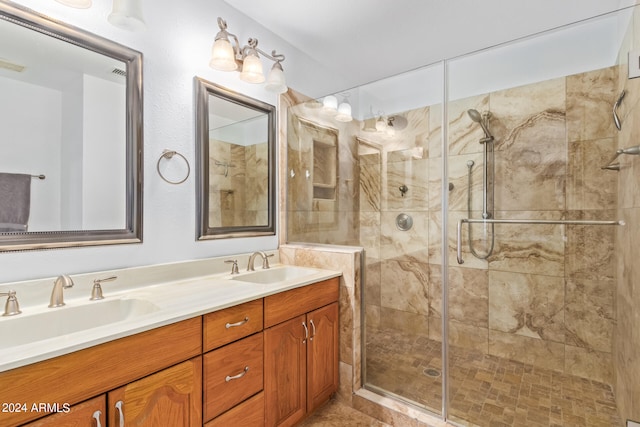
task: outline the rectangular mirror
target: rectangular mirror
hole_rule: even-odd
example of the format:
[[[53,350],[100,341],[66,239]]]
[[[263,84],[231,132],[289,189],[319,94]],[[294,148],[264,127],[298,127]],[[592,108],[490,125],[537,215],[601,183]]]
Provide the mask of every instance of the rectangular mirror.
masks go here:
[[[196,113],[198,169],[198,240],[269,235],[275,234],[275,107],[196,77]]]
[[[4,136],[0,142],[0,251],[142,242],[142,55],[138,52],[72,26],[54,20],[12,3],[1,2],[0,7],[0,123]]]

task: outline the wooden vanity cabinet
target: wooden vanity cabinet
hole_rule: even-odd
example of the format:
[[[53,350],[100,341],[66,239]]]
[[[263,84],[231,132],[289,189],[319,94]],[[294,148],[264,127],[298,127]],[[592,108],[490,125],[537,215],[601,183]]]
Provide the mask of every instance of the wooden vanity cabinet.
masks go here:
[[[201,356],[171,367],[112,391],[108,393],[108,427],[115,427],[127,425],[139,427],[174,426],[189,427],[198,427],[202,425],[202,365]]]
[[[25,425],[25,427],[100,427],[106,426],[106,395],[101,395],[97,397],[70,407],[68,413],[64,410],[41,419],[32,422]]]
[[[339,313],[338,304],[339,281],[335,278],[320,283],[299,288],[271,296],[265,298],[265,414],[266,426],[293,426],[327,400],[338,389],[338,355],[339,335],[338,318]]]
[[[295,424],[328,399],[338,388],[338,277],[245,303],[27,366],[0,373],[0,402],[58,403],[64,411],[50,414],[31,412],[0,414],[0,426],[5,427],[120,427],[122,415],[125,424],[146,427],[166,426],[195,427],[257,427]]]
[[[203,404],[204,420],[207,426],[237,426],[258,427],[264,425],[264,405],[262,395],[264,374],[263,373],[264,344],[263,335],[263,298],[212,313],[204,316],[203,343],[206,352],[203,357]]]

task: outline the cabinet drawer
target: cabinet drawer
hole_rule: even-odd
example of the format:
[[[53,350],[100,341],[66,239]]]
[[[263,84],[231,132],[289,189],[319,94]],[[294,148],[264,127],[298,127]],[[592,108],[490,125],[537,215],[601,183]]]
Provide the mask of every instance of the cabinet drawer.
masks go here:
[[[239,405],[238,405],[204,425],[204,427],[226,427],[230,426],[237,427],[264,427],[265,423],[264,408],[264,393],[262,392],[252,397]]]
[[[204,404],[204,420],[211,420],[249,397],[257,393],[263,389],[263,333],[261,332],[208,353],[204,355],[204,382],[203,386],[204,394],[203,398]]]
[[[263,300],[259,299],[205,315],[204,318],[203,343],[204,351],[208,351],[263,330]]]
[[[339,294],[339,278],[333,278],[324,281],[283,292],[269,296],[264,299],[264,327],[267,328],[287,320],[329,304],[338,300]]]

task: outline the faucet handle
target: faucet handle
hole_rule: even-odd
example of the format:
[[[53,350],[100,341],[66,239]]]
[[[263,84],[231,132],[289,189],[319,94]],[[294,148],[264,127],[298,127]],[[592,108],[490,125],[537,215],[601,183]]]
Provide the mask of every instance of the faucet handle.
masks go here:
[[[10,316],[20,314],[21,312],[18,301],[16,297],[16,290],[10,290],[7,292],[0,292],[0,296],[8,296],[5,306],[4,312],[1,316]]]
[[[265,253],[263,257],[263,264],[262,268],[265,269],[269,269],[270,267],[268,259],[269,258],[274,256],[274,254],[267,254]]]
[[[102,282],[112,281],[117,279],[117,276],[112,276],[102,279],[96,279],[93,281],[94,285],[93,286],[91,295],[90,300],[99,300],[104,299],[104,298],[101,285]]]
[[[231,272],[232,276],[234,274],[239,274],[237,259],[233,259],[235,260],[225,260],[224,262],[228,264],[232,264]]]

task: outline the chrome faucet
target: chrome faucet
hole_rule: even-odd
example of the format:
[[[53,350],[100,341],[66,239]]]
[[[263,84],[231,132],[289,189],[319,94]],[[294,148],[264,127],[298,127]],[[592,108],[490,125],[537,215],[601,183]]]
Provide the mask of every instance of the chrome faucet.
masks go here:
[[[262,251],[258,251],[253,253],[250,257],[248,262],[247,271],[255,271],[254,266],[254,264],[256,256],[260,255],[263,260],[263,264],[261,268],[266,269],[270,268],[268,260],[268,258],[273,256],[273,254],[269,254],[269,255]]]
[[[21,313],[16,295],[16,290],[10,290],[6,292],[0,292],[0,296],[8,296],[5,306],[4,312],[1,316],[9,316],[16,315]]]
[[[61,275],[55,280],[53,289],[51,294],[49,308],[61,307],[65,305],[64,300],[63,289],[69,288],[73,287],[74,283],[70,277],[66,275]]]

